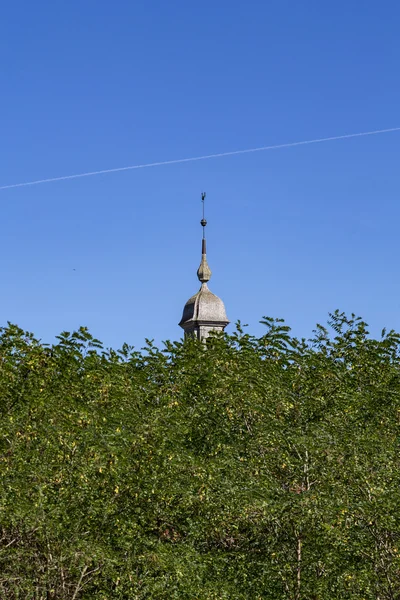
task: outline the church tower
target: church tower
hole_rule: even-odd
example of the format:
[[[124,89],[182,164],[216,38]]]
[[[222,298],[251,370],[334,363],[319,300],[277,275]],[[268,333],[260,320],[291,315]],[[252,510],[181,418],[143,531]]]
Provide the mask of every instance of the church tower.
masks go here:
[[[226,314],[225,307],[223,301],[209,290],[207,283],[211,277],[211,271],[207,262],[206,247],[205,229],[207,222],[204,217],[204,207],[205,193],[202,194],[203,212],[203,217],[200,223],[203,229],[202,246],[202,257],[200,265],[197,272],[197,276],[201,284],[200,290],[187,301],[184,307],[182,318],[179,324],[184,330],[185,336],[193,336],[200,340],[207,338],[211,331],[223,331],[229,323]]]

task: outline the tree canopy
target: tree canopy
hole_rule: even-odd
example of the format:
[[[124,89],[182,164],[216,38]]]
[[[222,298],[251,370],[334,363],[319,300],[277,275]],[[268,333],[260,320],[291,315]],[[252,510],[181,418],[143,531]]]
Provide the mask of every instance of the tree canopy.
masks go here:
[[[0,536],[0,597],[6,599],[109,600],[180,599],[394,600],[400,598],[400,451],[400,336],[393,331],[383,331],[380,339],[372,339],[363,320],[335,311],[326,327],[317,324],[311,340],[296,340],[282,321],[264,317],[265,335],[256,339],[239,324],[233,335],[217,334],[203,343],[190,339],[156,348],[150,340],[140,352],[125,344],[119,351],[104,348],[85,328],[61,334],[54,345],[47,345],[11,323],[0,331]]]

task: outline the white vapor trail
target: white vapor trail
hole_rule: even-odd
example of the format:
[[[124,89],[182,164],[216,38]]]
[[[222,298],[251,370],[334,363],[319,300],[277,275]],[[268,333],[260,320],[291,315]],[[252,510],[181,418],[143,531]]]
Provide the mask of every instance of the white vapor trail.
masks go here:
[[[395,128],[384,129],[343,135],[302,141],[259,147],[255,148],[224,152],[200,156],[170,160],[158,162],[148,163],[96,171],[50,178],[7,185],[0,186],[0,190],[22,187],[73,179],[98,175],[132,170],[191,162],[244,154],[292,147],[325,142],[386,133],[400,131],[400,127],[393,127]]]

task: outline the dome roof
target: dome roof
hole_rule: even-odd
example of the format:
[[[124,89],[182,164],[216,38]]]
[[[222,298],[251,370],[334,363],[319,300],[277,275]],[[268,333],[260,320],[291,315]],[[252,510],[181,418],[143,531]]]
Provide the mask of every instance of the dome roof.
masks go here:
[[[199,291],[188,300],[184,307],[182,318],[179,324],[182,328],[187,324],[194,322],[201,322],[209,324],[217,323],[227,325],[229,322],[226,315],[225,307],[223,301],[209,290],[206,282],[203,282]]]

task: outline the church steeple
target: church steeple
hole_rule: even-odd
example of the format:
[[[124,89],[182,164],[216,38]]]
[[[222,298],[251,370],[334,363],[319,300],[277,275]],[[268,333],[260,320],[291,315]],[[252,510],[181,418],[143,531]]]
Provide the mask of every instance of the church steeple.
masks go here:
[[[193,336],[199,339],[203,339],[207,337],[211,331],[223,331],[229,322],[226,315],[224,304],[221,299],[212,293],[208,288],[207,283],[211,277],[211,270],[207,262],[205,228],[207,224],[204,213],[204,203],[206,195],[204,192],[201,197],[203,208],[203,215],[201,223],[203,229],[202,246],[202,256],[200,265],[197,272],[198,278],[202,284],[200,290],[193,296],[188,301],[185,305],[182,318],[179,324],[184,330],[186,336]]]

